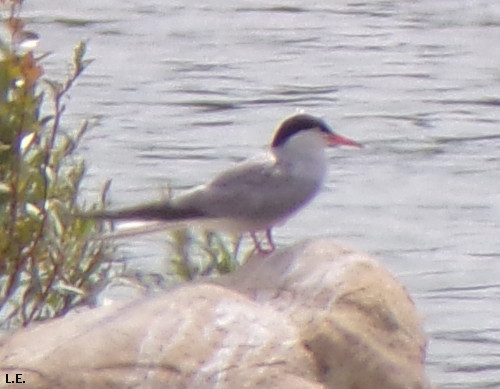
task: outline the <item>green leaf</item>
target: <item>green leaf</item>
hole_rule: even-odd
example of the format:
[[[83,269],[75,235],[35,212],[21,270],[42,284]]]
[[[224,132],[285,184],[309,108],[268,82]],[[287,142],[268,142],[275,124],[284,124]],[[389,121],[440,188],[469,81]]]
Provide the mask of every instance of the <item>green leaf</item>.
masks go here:
[[[59,82],[54,80],[44,79],[44,82],[50,87],[51,91],[51,93],[55,96],[59,95],[63,90],[63,84]]]
[[[60,281],[55,285],[55,289],[60,292],[64,294],[66,294],[81,295],[81,296],[85,295],[85,291],[81,289],[66,283],[62,281]]]
[[[42,211],[37,205],[31,203],[27,203],[26,205],[25,203],[25,209],[27,214],[32,217],[39,220],[41,219]]]
[[[12,190],[11,185],[5,182],[0,182],[0,193],[3,194],[7,194],[12,192]]]

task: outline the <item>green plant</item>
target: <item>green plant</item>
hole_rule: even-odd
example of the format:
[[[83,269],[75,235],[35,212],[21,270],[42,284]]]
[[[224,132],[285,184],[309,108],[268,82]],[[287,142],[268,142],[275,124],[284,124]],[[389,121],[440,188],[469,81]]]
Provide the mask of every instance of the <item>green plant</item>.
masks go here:
[[[226,239],[220,234],[212,232],[201,232],[190,229],[184,229],[170,232],[170,237],[169,242],[172,249],[172,255],[169,260],[176,275],[182,280],[191,280],[201,276],[214,276],[229,273],[235,270],[241,263],[239,256],[241,241],[241,236],[231,236]]]
[[[107,242],[87,240],[88,237],[102,232],[103,223],[73,217],[77,209],[77,197],[85,168],[84,161],[75,156],[75,150],[82,136],[89,128],[85,121],[72,135],[64,134],[61,123],[65,108],[64,100],[68,92],[91,61],[84,59],[86,46],[82,41],[74,50],[71,73],[64,82],[42,80],[43,70],[41,63],[43,56],[37,58],[32,50],[23,48],[23,40],[37,36],[25,30],[20,14],[22,0],[1,0],[9,15],[3,20],[10,35],[0,39],[0,297],[0,323],[3,327],[26,325],[32,321],[62,315],[77,305],[87,302],[107,283],[114,270],[110,257],[111,248]],[[101,206],[108,186],[102,191]]]

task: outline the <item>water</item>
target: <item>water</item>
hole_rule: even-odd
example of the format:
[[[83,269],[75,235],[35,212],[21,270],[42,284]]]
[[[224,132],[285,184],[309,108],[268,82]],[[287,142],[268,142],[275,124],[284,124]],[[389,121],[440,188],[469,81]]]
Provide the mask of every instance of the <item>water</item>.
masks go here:
[[[67,127],[89,116],[98,125],[86,139],[82,152],[90,164],[86,188],[91,199],[105,179],[113,177],[112,198],[116,207],[158,197],[159,187],[188,188],[260,149],[269,139],[277,121],[301,108],[324,117],[338,132],[366,144],[364,150],[330,150],[331,171],[324,191],[308,208],[276,232],[276,240],[284,245],[311,236],[328,236],[378,257],[407,285],[425,319],[430,341],[428,351],[428,375],[439,388],[500,388],[500,178],[500,4],[497,0],[323,1],[314,5],[302,0],[251,1],[228,2],[216,0],[191,5],[185,2],[150,0],[68,2],[55,0],[26,3],[26,15],[31,18],[30,28],[41,34],[41,50],[54,51],[45,66],[50,76],[65,71],[61,64],[77,40],[89,38],[90,56],[96,59],[74,90],[68,105]],[[163,257],[165,246],[140,239],[128,245],[129,255],[137,257]]]

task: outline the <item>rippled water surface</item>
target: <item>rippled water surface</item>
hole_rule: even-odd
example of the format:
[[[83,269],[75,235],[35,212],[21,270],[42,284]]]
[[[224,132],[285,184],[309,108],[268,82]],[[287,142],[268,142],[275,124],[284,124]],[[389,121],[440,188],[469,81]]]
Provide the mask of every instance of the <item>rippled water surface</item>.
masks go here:
[[[150,0],[68,2],[64,0],[25,3],[31,29],[41,33],[40,49],[54,52],[45,62],[49,75],[59,75],[74,43],[83,38],[89,39],[90,56],[96,59],[76,87],[68,106],[68,126],[88,117],[99,123],[87,138],[82,151],[90,166],[87,187],[91,198],[106,178],[113,178],[112,198],[116,207],[158,197],[159,187],[188,188],[260,149],[268,142],[276,123],[299,108],[324,117],[339,132],[367,145],[363,150],[329,149],[331,170],[323,193],[305,210],[276,232],[276,238],[282,245],[311,236],[325,235],[379,257],[408,287],[424,317],[429,337],[428,372],[434,384],[442,388],[500,388],[500,3],[496,0],[319,1],[313,5],[303,0],[190,2]],[[163,245],[152,246],[139,240],[130,243],[137,256],[163,255]]]

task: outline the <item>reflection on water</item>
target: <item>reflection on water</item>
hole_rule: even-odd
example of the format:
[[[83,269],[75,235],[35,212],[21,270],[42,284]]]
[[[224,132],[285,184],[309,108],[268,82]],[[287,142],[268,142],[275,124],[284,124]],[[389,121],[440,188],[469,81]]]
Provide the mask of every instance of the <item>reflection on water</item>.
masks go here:
[[[87,187],[91,197],[106,178],[113,178],[112,198],[117,206],[157,197],[160,187],[186,188],[202,182],[209,176],[261,148],[268,141],[278,120],[300,108],[324,117],[343,134],[366,144],[365,150],[330,150],[331,170],[328,182],[320,198],[276,233],[282,245],[308,236],[325,235],[378,256],[407,284],[425,318],[430,339],[428,370],[433,382],[443,388],[495,388],[500,386],[500,265],[500,187],[498,178],[500,147],[500,44],[500,4],[497,0],[455,1],[347,1],[311,3],[302,1],[252,2],[230,3],[216,0],[192,5],[184,2],[138,1],[90,1],[74,3],[54,0],[41,3],[27,2],[33,30],[40,33],[42,49],[55,52],[46,66],[54,75],[62,72],[61,61],[79,39],[90,38],[90,55],[96,59],[74,92],[68,111],[73,122],[91,116],[100,124],[87,139],[85,154],[91,165]],[[127,246],[127,254],[138,258],[162,256],[164,245],[137,242]]]

